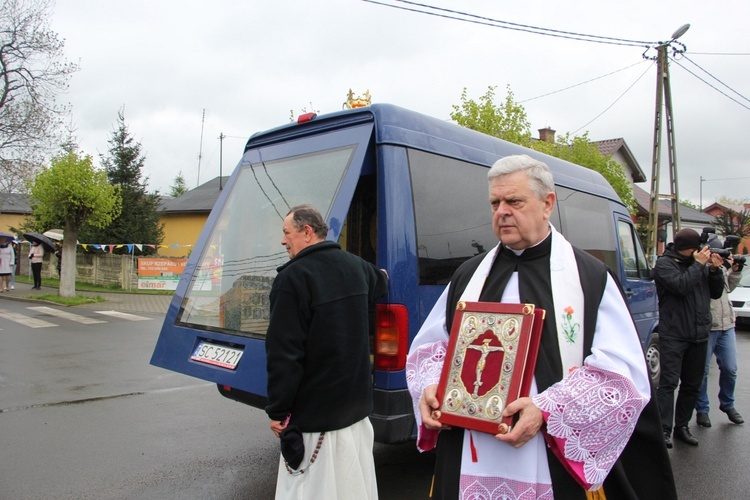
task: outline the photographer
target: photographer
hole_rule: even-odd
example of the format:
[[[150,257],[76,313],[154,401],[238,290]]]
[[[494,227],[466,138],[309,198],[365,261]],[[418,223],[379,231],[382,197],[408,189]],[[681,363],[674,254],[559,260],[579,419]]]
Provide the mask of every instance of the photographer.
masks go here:
[[[712,325],[708,344],[704,375],[699,397],[696,406],[696,420],[699,426],[711,427],[711,422],[709,416],[709,400],[707,392],[707,380],[711,360],[714,354],[720,371],[719,380],[719,409],[726,414],[731,422],[735,424],[743,424],[744,420],[734,407],[734,392],[737,374],[737,353],[735,331],[735,316],[728,294],[735,289],[741,278],[744,259],[735,260],[727,246],[732,241],[728,235],[723,249],[715,235],[710,235],[708,242],[709,247],[715,251],[721,249],[725,251],[716,252],[724,257],[724,262],[721,270],[724,278],[724,290],[721,298],[711,300]]]
[[[697,446],[699,441],[690,433],[688,425],[698,398],[704,370],[711,323],[710,300],[720,298],[724,289],[723,276],[720,269],[724,259],[719,255],[711,252],[707,245],[701,245],[701,237],[695,230],[686,228],[679,231],[664,253],[657,261],[653,270],[659,301],[660,324],[661,376],[657,397],[660,409],[665,443],[667,447],[672,448],[672,431],[674,422],[674,437],[690,445]],[[680,383],[676,404],[673,395]]]

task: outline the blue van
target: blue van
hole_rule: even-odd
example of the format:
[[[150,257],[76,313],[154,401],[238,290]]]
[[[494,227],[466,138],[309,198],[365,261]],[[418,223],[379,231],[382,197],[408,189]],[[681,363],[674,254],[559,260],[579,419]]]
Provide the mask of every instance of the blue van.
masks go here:
[[[290,207],[310,202],[324,214],[330,227],[328,239],[388,271],[391,279],[388,295],[377,305],[372,336],[374,408],[371,416],[377,442],[398,443],[413,438],[414,422],[404,371],[408,346],[456,268],[467,259],[493,247],[497,241],[492,229],[486,176],[488,168],[500,157],[524,153],[546,162],[554,173],[558,203],[551,222],[575,245],[591,253],[613,269],[624,287],[653,376],[658,376],[657,298],[647,262],[628,211],[606,180],[596,172],[450,123],[391,105],[376,105],[324,115],[304,114],[297,122],[251,136],[244,154],[213,209],[185,269],[164,322],[150,363],[215,383],[223,396],[263,409],[266,401],[266,364],[264,342],[269,316],[269,293],[277,268],[289,259],[280,242],[282,222]]]

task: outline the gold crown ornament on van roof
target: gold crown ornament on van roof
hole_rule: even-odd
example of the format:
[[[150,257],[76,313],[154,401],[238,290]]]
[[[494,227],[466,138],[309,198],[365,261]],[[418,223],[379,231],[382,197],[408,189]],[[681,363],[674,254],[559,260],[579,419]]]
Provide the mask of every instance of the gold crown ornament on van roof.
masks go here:
[[[362,95],[355,96],[351,87],[347,95],[347,100],[343,104],[343,109],[351,109],[369,106],[371,103],[371,97],[369,89]]]

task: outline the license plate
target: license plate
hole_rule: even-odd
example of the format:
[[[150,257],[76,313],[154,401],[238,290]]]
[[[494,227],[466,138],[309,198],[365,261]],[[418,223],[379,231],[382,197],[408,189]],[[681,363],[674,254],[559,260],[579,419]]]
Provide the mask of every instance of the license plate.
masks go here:
[[[243,354],[243,350],[241,349],[215,344],[200,340],[190,359],[200,362],[234,370],[237,366]]]

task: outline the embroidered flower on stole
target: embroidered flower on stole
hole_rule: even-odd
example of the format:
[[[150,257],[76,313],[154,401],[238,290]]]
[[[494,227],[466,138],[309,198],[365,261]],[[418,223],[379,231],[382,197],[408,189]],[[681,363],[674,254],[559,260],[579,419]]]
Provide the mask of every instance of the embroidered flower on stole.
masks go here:
[[[562,315],[562,326],[564,335],[568,343],[574,343],[578,334],[580,330],[580,323],[576,322],[574,323],[573,317],[574,311],[571,306],[567,306],[564,310],[565,314]]]

